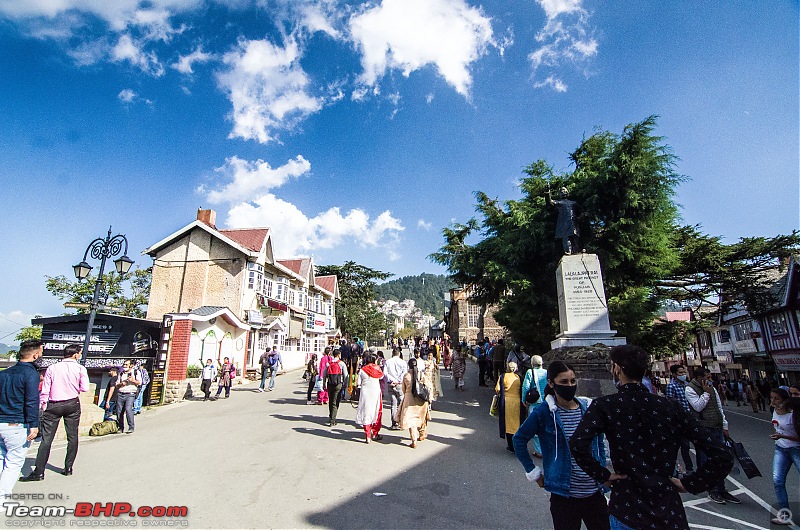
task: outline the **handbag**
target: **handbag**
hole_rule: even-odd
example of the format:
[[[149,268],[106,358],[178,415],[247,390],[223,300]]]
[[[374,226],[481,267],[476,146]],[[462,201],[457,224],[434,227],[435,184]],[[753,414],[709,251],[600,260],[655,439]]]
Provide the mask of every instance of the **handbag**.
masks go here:
[[[726,437],[726,443],[731,453],[739,464],[741,468],[749,479],[762,476],[755,463],[745,449],[743,444],[740,442],[735,442],[731,437]]]
[[[426,385],[419,381],[418,380],[415,386],[415,391],[411,393],[417,398],[422,400],[426,402],[430,402],[430,393]]]
[[[536,386],[531,386],[531,387],[525,396],[525,403],[531,405],[537,404],[541,397],[539,390]]]
[[[490,416],[494,417],[498,417],[499,416],[499,412],[500,396],[496,395],[494,395],[492,401],[489,412]]]

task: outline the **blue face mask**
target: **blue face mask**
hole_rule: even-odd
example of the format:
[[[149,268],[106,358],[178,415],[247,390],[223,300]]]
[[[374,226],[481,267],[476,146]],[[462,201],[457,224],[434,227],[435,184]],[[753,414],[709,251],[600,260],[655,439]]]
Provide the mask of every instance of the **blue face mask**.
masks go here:
[[[677,379],[682,382],[686,382],[688,380],[688,376],[686,375],[679,375],[678,374]]]

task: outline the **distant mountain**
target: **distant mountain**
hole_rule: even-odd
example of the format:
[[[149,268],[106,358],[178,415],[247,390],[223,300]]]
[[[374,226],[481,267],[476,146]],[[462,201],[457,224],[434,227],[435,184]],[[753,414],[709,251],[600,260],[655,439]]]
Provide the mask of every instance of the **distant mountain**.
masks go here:
[[[407,299],[415,300],[415,306],[421,308],[424,314],[430,314],[442,319],[444,312],[444,296],[452,288],[457,286],[446,276],[424,273],[417,276],[406,276],[378,285],[375,290],[376,298],[390,299],[398,302]]]

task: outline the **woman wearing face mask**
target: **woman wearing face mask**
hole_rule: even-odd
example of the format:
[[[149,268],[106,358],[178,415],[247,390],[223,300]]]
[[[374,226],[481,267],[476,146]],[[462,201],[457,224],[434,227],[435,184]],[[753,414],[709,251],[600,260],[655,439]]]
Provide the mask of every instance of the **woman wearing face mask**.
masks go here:
[[[786,479],[790,468],[794,463],[796,470],[800,470],[800,421],[798,411],[793,411],[790,399],[790,394],[783,389],[779,388],[771,391],[770,402],[774,409],[772,422],[775,432],[769,437],[775,441],[775,449],[773,463],[773,478],[774,488],[780,510],[789,509],[789,502],[786,487]],[[792,522],[787,518],[775,517],[771,522],[778,525],[788,525]]]
[[[552,361],[548,367],[544,403],[537,406],[513,437],[513,445],[517,457],[524,467],[528,480],[536,483],[551,493],[550,508],[554,529],[559,530],[579,530],[582,522],[590,530],[605,530],[610,528],[606,501],[602,491],[602,486],[583,472],[571,457],[568,442],[591,402],[588,398],[575,397],[577,386],[577,379],[572,367],[561,361]],[[528,443],[535,435],[539,436],[542,453],[542,468],[536,467],[528,452]],[[593,440],[593,455],[604,466],[606,461],[603,438],[601,434]]]

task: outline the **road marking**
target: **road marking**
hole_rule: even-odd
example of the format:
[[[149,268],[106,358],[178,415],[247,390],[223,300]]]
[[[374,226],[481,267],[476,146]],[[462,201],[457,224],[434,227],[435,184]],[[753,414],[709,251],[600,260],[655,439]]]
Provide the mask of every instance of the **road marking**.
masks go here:
[[[771,514],[777,516],[777,510],[771,505],[762,499],[757,495],[747,488],[741,483],[735,479],[731,477],[727,477],[736,487],[743,491]],[[795,524],[792,524],[787,527],[797,530],[798,526]]]
[[[702,525],[690,523],[689,526],[690,528],[694,528],[702,530],[731,530],[731,529],[709,526]]]
[[[737,489],[730,494],[744,493],[752,499],[763,508],[772,515],[777,516],[777,511],[775,508],[737,480],[730,476],[724,477],[730,481]],[[746,525],[755,528],[763,528],[715,512],[698,507],[698,505],[711,501],[707,499],[697,499],[685,502],[684,507],[689,508]],[[796,530],[800,529],[795,523],[787,527]],[[696,456],[696,449],[689,450]]]
[[[695,510],[718,517],[739,524],[752,528],[759,530],[769,530],[769,528],[762,527],[742,520],[738,519],[722,514],[701,508],[696,506],[692,506],[691,509]]]
[[[724,412],[727,412],[725,413],[735,414],[740,416],[767,423],[772,423],[771,420],[768,420],[751,416],[751,415],[741,413],[730,410]]]

